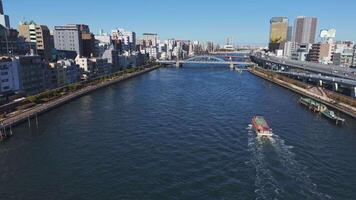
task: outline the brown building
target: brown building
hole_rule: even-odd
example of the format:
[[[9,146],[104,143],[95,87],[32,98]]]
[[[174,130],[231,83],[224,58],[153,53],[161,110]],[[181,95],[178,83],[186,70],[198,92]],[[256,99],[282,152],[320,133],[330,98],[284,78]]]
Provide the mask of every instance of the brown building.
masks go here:
[[[78,24],[79,30],[81,34],[81,39],[83,51],[83,55],[81,56],[87,57],[89,58],[93,56],[95,51],[95,39],[94,34],[91,33],[90,30],[89,26],[84,24]]]
[[[43,58],[47,60],[51,60],[51,52],[53,48],[53,43],[51,40],[51,36],[50,31],[47,26],[43,25],[37,25],[33,21],[29,22],[25,22],[21,23],[18,27],[19,32],[19,36],[22,38],[31,45],[32,45],[32,49],[37,49],[34,51]]]
[[[83,56],[88,58],[94,56],[95,48],[95,39],[94,34],[93,34],[89,32],[82,32],[82,36],[83,52]]]
[[[318,22],[317,18],[313,17],[310,17],[298,16],[295,21],[294,28],[293,41],[300,44],[307,43],[313,44],[315,41],[317,26],[317,22]]]
[[[317,43],[312,45],[312,49],[309,51],[308,60],[308,61],[315,62],[329,62],[331,61],[332,51],[332,45],[327,43]]]
[[[48,61],[49,60],[51,59],[51,52],[54,47],[53,46],[53,42],[51,41],[52,39],[50,31],[47,26],[43,25],[36,25],[36,41],[37,51],[40,56]]]

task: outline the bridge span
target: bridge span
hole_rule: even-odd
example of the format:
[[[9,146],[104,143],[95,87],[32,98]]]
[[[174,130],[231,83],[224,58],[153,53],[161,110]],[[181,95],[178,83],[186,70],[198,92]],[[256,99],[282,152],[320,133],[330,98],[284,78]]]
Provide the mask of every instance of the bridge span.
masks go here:
[[[255,64],[251,62],[235,61],[229,60],[225,60],[221,58],[214,56],[208,55],[204,55],[202,56],[197,56],[184,60],[164,60],[158,61],[158,63],[166,65],[174,65],[177,67],[182,67],[184,63],[185,64],[206,64],[223,65],[227,65],[231,67],[229,68],[234,68],[238,66],[243,66],[245,67],[250,66]]]

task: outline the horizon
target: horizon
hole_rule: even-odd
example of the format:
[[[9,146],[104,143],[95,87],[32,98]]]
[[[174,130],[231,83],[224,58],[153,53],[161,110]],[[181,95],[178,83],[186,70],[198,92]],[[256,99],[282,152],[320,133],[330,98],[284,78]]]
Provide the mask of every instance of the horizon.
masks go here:
[[[142,0],[138,0],[134,2],[117,2],[110,0],[104,3],[88,3],[82,0],[73,1],[65,0],[62,1],[63,5],[72,5],[61,10],[65,11],[66,15],[60,17],[56,17],[58,11],[57,7],[53,7],[53,2],[42,0],[35,1],[3,0],[5,14],[10,16],[11,27],[16,28],[21,21],[28,21],[32,20],[38,24],[47,25],[52,31],[54,26],[77,23],[90,25],[90,31],[97,35],[102,28],[108,34],[112,30],[119,27],[128,30],[135,31],[140,38],[142,33],[149,32],[157,33],[162,40],[171,38],[205,42],[209,41],[220,44],[225,44],[226,37],[234,37],[234,44],[241,45],[267,45],[269,34],[269,22],[272,17],[281,16],[289,18],[289,26],[294,26],[294,20],[299,16],[310,16],[318,18],[317,37],[317,41],[320,30],[324,29],[335,28],[337,31],[336,40],[345,40],[356,41],[356,35],[352,34],[356,30],[349,24],[352,24],[352,19],[356,17],[351,6],[344,7],[344,11],[331,15],[323,11],[326,10],[335,9],[337,3],[331,1],[327,4],[323,4],[304,0],[292,3],[279,0],[274,0],[273,4],[262,4],[255,0],[247,2],[226,0],[222,3],[203,2],[201,1],[189,2],[185,0],[178,2],[167,2],[159,0],[154,3],[143,5]],[[97,9],[99,15],[87,15],[87,10]],[[33,12],[33,8],[42,8],[37,12]],[[349,1],[349,4],[356,6],[356,2]],[[117,10],[112,4],[120,5]],[[210,14],[211,10],[218,14]],[[125,19],[120,19],[121,15],[125,16]],[[303,12],[297,12],[294,10],[303,10]],[[117,17],[117,21],[110,20]],[[309,7],[305,7],[307,1]],[[155,12],[158,8],[160,12]],[[200,28],[195,28],[199,24]],[[314,8],[319,5],[318,9]],[[66,13],[74,13],[69,15]],[[228,7],[224,6],[232,5]]]

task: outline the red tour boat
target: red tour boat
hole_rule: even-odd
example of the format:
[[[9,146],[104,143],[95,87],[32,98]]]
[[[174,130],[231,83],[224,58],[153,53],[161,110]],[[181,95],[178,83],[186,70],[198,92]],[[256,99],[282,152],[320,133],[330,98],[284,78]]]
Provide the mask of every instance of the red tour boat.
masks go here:
[[[260,116],[254,116],[252,120],[252,127],[254,131],[255,131],[257,135],[262,136],[271,136],[273,135],[272,130],[268,125],[264,117]]]

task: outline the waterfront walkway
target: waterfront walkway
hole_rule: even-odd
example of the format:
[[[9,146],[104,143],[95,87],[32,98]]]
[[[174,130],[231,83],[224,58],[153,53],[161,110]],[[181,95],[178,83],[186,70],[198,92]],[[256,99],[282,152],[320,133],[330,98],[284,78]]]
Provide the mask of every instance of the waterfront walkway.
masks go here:
[[[135,72],[129,74],[125,74],[119,77],[106,81],[101,82],[96,85],[90,85],[83,88],[77,91],[71,93],[59,98],[49,102],[37,105],[33,107],[16,113],[11,115],[11,114],[5,119],[0,123],[5,129],[20,124],[33,117],[35,117],[48,111],[52,109],[68,102],[74,99],[96,90],[118,82],[137,76],[145,73],[159,68],[159,66],[154,66],[156,67],[147,68],[141,71]]]

